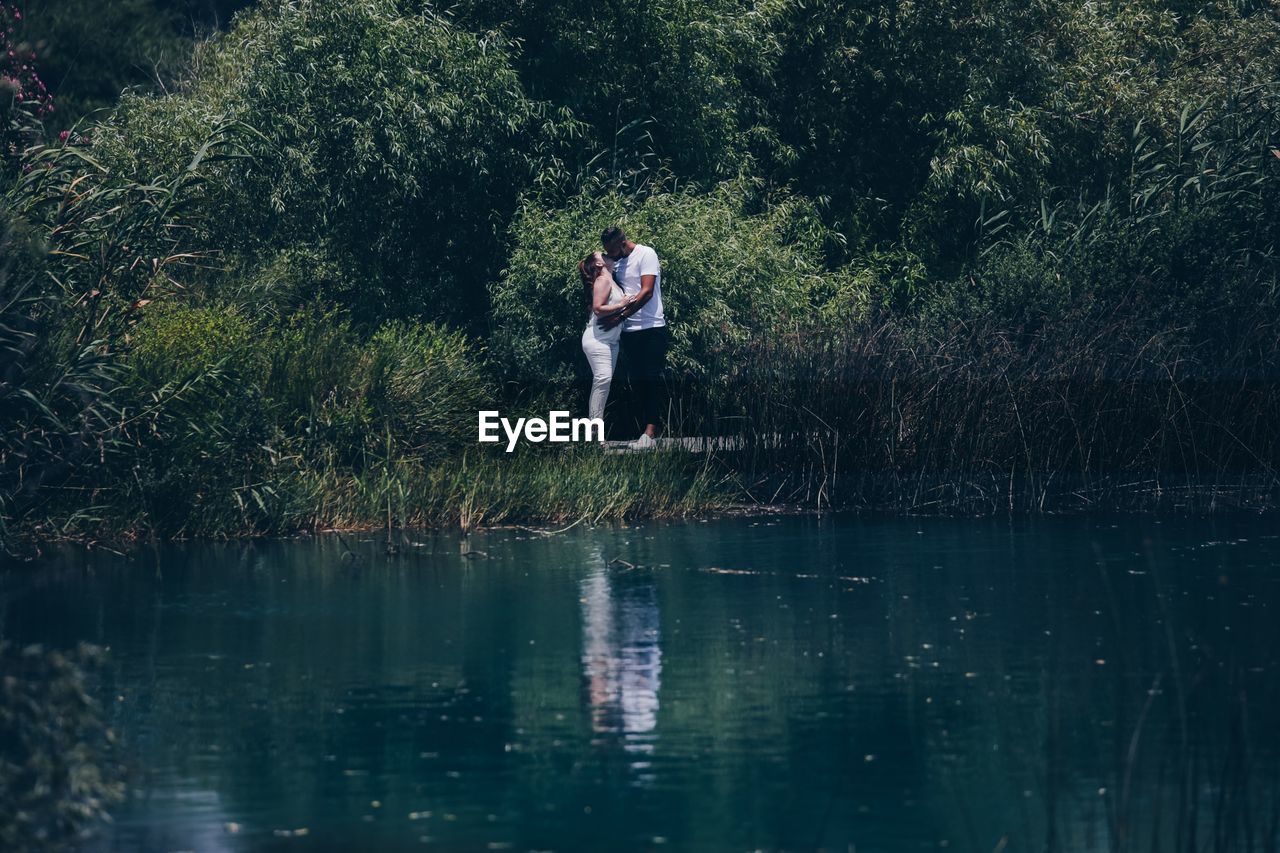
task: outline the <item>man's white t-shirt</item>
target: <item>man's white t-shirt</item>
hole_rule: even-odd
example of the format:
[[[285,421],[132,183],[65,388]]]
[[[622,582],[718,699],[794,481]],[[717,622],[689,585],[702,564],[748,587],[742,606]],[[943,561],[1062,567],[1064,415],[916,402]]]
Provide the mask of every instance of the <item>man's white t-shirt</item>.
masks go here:
[[[617,261],[614,273],[615,280],[620,284],[626,296],[632,296],[640,292],[642,275],[655,275],[655,282],[652,296],[638,311],[623,322],[623,332],[666,326],[662,303],[660,263],[656,252],[651,246],[636,244],[630,254]]]

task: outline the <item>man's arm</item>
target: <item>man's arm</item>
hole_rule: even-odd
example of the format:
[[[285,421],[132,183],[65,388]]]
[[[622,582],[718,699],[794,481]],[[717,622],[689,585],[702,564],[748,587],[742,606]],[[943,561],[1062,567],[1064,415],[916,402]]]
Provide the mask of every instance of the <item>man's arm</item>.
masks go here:
[[[626,310],[631,314],[637,313],[652,296],[654,291],[656,280],[656,275],[650,274],[641,275],[641,286],[631,305]]]
[[[643,306],[653,295],[656,279],[656,275],[642,275],[641,280],[641,287],[637,294],[627,299],[617,314],[602,322],[602,326],[606,329],[610,329],[640,310]]]
[[[656,252],[647,247],[644,253],[639,260],[639,268],[641,287],[635,299],[631,313],[638,312],[652,297],[655,289],[657,276],[660,270],[660,263]]]

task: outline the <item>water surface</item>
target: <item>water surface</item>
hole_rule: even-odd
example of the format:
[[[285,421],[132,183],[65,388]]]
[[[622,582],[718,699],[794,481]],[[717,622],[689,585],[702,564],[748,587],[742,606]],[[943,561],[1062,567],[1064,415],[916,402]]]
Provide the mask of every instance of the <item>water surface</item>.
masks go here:
[[[628,849],[1084,850],[1173,848],[1193,837],[1222,849],[1263,849],[1277,838],[1280,538],[1271,519],[1048,518],[1035,520],[825,519],[788,517],[574,529],[553,537],[522,530],[396,536],[400,553],[388,557],[382,537],[354,536],[149,548],[130,556],[66,554],[52,565],[3,577],[1,632],[6,639],[65,647],[84,640],[110,648],[108,664],[93,680],[130,770],[129,795],[95,845],[109,850]]]

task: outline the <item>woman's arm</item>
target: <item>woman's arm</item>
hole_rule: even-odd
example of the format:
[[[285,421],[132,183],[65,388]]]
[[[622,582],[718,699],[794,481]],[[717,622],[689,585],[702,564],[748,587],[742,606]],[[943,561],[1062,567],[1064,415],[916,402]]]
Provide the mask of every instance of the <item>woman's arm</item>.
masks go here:
[[[593,282],[593,288],[592,311],[596,317],[605,318],[614,315],[630,302],[626,299],[617,303],[607,303],[614,280],[611,274],[606,270],[600,273]]]

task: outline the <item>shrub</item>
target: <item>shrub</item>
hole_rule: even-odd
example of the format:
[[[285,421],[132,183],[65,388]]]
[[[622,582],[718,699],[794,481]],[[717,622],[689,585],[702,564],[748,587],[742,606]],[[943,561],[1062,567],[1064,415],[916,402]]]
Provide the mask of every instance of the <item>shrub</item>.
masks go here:
[[[476,412],[492,401],[491,391],[476,361],[471,346],[463,335],[429,324],[394,321],[381,327],[372,337],[366,351],[370,404],[383,433],[394,436],[404,451],[436,462],[468,442],[474,443]]]
[[[133,347],[128,359],[138,412],[145,416],[135,434],[139,447],[135,477],[118,484],[123,488],[139,487],[136,496],[153,528],[169,534],[208,532],[238,526],[253,528],[260,513],[271,515],[261,487],[262,468],[270,463],[268,443],[276,433],[262,390],[270,369],[270,359],[252,325],[233,308],[169,305],[150,311],[133,332]]]
[[[215,371],[245,387],[261,387],[267,370],[266,355],[253,344],[256,336],[252,325],[233,307],[195,307],[174,303],[155,305],[133,330],[130,362],[137,379],[147,387],[189,384]]]
[[[16,551],[20,531],[14,528],[44,521],[52,501],[68,501],[68,480],[114,452],[119,413],[114,398],[119,372],[113,356],[96,341],[76,342],[66,334],[69,312],[67,303],[41,287],[49,274],[42,232],[0,204],[0,482],[0,552]],[[81,495],[70,499],[73,512],[87,509]]]
[[[117,472],[120,506],[136,506],[140,525],[166,535],[271,531],[324,518],[324,503],[340,481],[375,478],[379,470],[407,465],[419,469],[442,461],[474,438],[475,412],[489,400],[488,384],[472,344],[461,334],[432,324],[395,321],[382,325],[365,341],[344,310],[315,301],[284,319],[258,326],[233,307],[171,305],[150,309],[132,333],[128,362],[137,416],[135,469],[122,479]]]
[[[356,291],[351,282],[361,281],[359,264],[332,241],[299,243],[266,252],[256,257],[241,253],[227,256],[228,265],[225,276],[219,275],[215,289],[219,297],[236,304],[258,317],[286,318],[300,316],[319,303],[336,307],[336,302]]]
[[[0,494],[5,549],[26,533],[51,523],[59,529],[98,510],[93,483],[127,455],[121,437],[127,395],[120,395],[118,354],[124,334],[140,306],[169,285],[171,268],[192,259],[184,244],[190,232],[176,219],[189,189],[201,179],[200,169],[220,142],[212,138],[199,156],[173,175],[161,175],[144,185],[111,174],[72,144],[27,147],[15,178],[0,188],[0,413],[0,475],[19,486]]]
[[[270,343],[271,359],[268,393],[290,413],[305,413],[313,409],[317,400],[334,394],[349,382],[350,374],[359,358],[360,347],[348,317],[338,308],[315,301],[289,316],[273,329]]]

